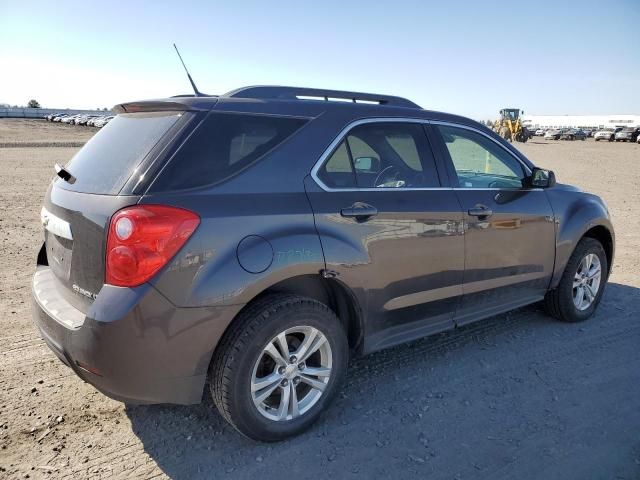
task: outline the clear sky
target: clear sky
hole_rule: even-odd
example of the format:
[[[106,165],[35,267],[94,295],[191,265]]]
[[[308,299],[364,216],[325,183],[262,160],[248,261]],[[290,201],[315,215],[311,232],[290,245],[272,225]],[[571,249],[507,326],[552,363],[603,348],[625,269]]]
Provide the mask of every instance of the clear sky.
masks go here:
[[[174,1],[49,1],[0,0],[0,103],[24,105],[34,97],[45,107],[106,108],[124,101],[190,93],[190,87],[171,45],[176,41],[201,92],[219,94],[243,85],[272,84],[331,88],[400,95],[410,98],[425,108],[448,111],[480,119],[494,118],[501,107],[519,107],[531,114],[640,114],[640,0],[522,1],[374,1]]]

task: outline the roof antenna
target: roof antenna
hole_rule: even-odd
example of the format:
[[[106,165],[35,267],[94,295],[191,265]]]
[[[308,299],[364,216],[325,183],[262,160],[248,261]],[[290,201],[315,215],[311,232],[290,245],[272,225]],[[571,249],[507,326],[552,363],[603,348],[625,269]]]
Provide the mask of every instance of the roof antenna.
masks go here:
[[[205,95],[198,91],[198,90],[190,74],[189,73],[185,64],[175,43],[173,45],[186,72],[189,80],[194,91],[196,97],[200,97],[205,96]]]

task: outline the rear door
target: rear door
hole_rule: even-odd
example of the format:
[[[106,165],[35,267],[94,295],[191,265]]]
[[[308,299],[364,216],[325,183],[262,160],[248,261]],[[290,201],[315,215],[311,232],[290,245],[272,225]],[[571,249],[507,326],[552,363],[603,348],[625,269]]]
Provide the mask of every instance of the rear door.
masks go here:
[[[461,294],[464,248],[462,233],[462,214],[454,192],[442,184],[423,126],[420,122],[380,120],[356,124],[336,140],[313,171],[314,182],[309,176],[305,183],[323,248],[329,273],[350,287],[358,295],[366,322],[365,350],[370,351],[452,327],[454,311]]]
[[[446,158],[450,176],[456,186],[455,192],[463,208],[465,228],[465,267],[462,303],[456,315],[457,324],[463,324],[505,309],[532,302],[543,297],[549,284],[553,270],[555,254],[555,229],[553,212],[544,190],[527,186],[528,167],[496,141],[479,130],[460,125],[433,123],[434,131],[439,133],[440,150]]]

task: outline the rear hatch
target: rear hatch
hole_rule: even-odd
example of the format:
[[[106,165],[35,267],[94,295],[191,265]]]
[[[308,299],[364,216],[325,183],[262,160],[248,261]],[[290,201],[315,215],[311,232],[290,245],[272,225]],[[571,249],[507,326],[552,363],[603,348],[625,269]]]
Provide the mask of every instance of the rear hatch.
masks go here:
[[[45,227],[45,244],[47,261],[55,277],[59,293],[85,314],[104,284],[105,274],[105,249],[110,218],[117,210],[138,203],[145,180],[171,148],[172,144],[191,119],[191,114],[183,111],[155,111],[120,114],[95,135],[71,160],[63,169],[73,177],[67,180],[56,176],[48,188],[42,212],[42,220]]]

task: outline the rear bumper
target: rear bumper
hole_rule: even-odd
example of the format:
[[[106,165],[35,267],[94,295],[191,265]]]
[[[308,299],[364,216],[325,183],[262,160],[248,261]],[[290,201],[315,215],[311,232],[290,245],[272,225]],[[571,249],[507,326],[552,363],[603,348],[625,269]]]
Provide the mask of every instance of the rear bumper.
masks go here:
[[[136,403],[162,403],[191,404],[200,402],[212,353],[226,328],[241,307],[193,308],[177,308],[149,284],[132,289],[105,285],[86,315],[65,301],[58,292],[59,285],[48,266],[38,266],[33,282],[33,319],[42,337],[53,352],[81,378],[108,396],[121,401]]]

